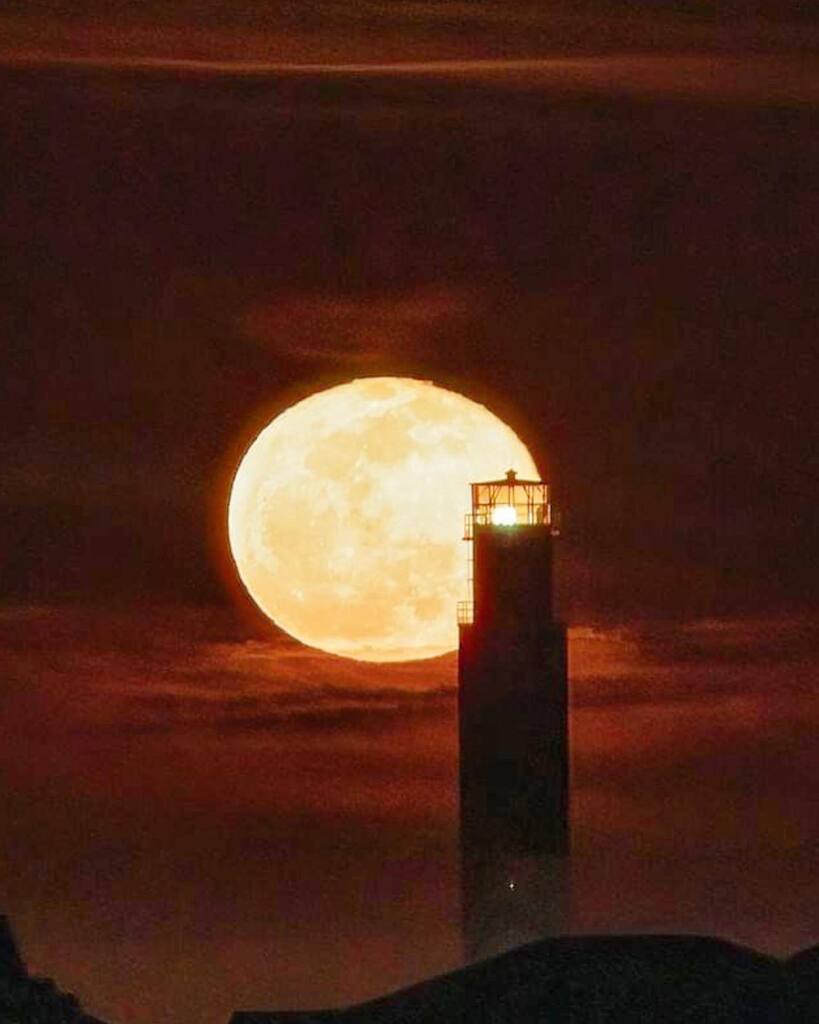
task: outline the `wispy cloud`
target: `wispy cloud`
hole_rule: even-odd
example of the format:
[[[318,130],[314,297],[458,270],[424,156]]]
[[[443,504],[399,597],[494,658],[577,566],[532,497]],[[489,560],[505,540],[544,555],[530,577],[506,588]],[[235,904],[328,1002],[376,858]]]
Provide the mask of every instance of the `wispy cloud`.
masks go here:
[[[383,667],[321,655],[278,634],[253,639],[223,610],[164,608],[146,611],[62,607],[0,610],[0,773],[4,780],[0,866],[15,895],[5,907],[29,925],[24,938],[35,962],[88,994],[100,993],[96,1011],[111,1020],[148,1012],[138,992],[129,1008],[122,993],[134,993],[133,963],[149,964],[155,1001],[177,1006],[177,1019],[223,1019],[253,991],[252,1001],[284,1006],[308,991],[327,1004],[371,992],[374,963],[385,987],[443,969],[457,942],[457,728],[454,657]],[[577,626],[570,631],[574,925],[579,931],[702,931],[782,952],[815,942],[816,774],[819,769],[819,655],[816,618]],[[189,1013],[168,967],[181,944],[205,984],[208,1003]],[[272,948],[279,962],[306,964],[304,976],[269,983]],[[312,964],[337,964],[339,977],[317,990]],[[236,943],[235,967],[224,963],[230,942]],[[111,949],[122,949],[122,963],[111,961]]]
[[[289,730],[385,730],[418,717],[454,715],[455,654],[420,662],[380,665],[334,657],[301,645],[274,630],[268,640],[246,639],[228,614],[216,611],[180,609],[126,611],[68,608],[7,610],[0,615],[0,653],[6,673],[0,700],[8,714],[17,714],[19,730],[42,735],[79,730],[160,733],[199,731],[243,733]],[[574,627],[570,632],[572,703],[575,710],[709,704],[763,698],[770,702],[813,693],[819,659],[819,622],[810,616],[771,620],[723,620],[602,627]]]
[[[519,0],[503,3],[397,0],[387,3],[338,0],[302,0],[297,6],[284,0],[238,5],[191,2],[147,2],[117,9],[114,19],[110,5],[97,0],[77,0],[68,7],[56,0],[44,0],[33,7],[12,3],[4,19],[3,34],[9,53],[77,55],[87,59],[175,64],[196,63],[218,70],[246,66],[278,67],[283,64],[355,66],[362,62],[391,66],[396,63],[422,64],[435,60],[458,64],[477,58],[530,58],[535,54],[590,53],[711,49],[719,53],[743,48],[756,53],[809,46],[815,35],[816,16],[797,0],[768,4],[764,17],[755,16],[760,4],[701,5],[701,11],[679,3],[574,3],[569,0],[551,0],[548,4]]]
[[[0,692],[0,704],[10,716],[17,715],[17,729],[36,737],[76,732],[179,733],[202,731],[245,733],[278,730],[383,729],[412,717],[434,714],[454,701],[452,656],[403,665],[373,665],[341,659],[305,647],[275,631],[267,641],[228,635],[235,630],[229,615],[168,608],[164,613],[103,611],[94,609],[42,608],[0,613],[0,653],[5,669],[5,682]]]
[[[456,698],[453,686],[440,686],[426,690],[401,689],[388,686],[379,690],[352,690],[341,686],[323,685],[276,693],[266,696],[212,696],[166,693],[138,695],[131,698],[126,713],[129,719],[122,728],[131,733],[167,733],[204,729],[226,734],[283,731],[338,731],[378,733],[395,724],[406,725],[408,720],[450,712]]]
[[[745,665],[760,664],[792,664],[814,658],[819,647],[819,622],[815,616],[796,615],[788,617],[701,620],[694,622],[675,623],[661,627],[642,627],[636,637],[641,655],[651,664],[701,663]]]
[[[8,49],[0,52],[0,64],[15,66],[85,68],[93,70],[271,79],[334,80],[351,85],[360,80],[416,80],[465,82],[525,92],[581,93],[701,99],[719,102],[781,102],[813,105],[819,102],[819,73],[800,57],[745,55],[717,53],[618,53],[601,56],[567,56],[500,58],[435,58],[424,60],[281,61],[190,57],[97,54],[75,55],[68,50]]]
[[[474,297],[465,290],[439,287],[388,295],[362,297],[320,294],[284,296],[269,304],[259,303],[242,315],[240,327],[245,335],[270,349],[301,359],[331,363],[341,363],[367,367],[386,359],[422,357],[441,344],[446,332],[473,316]]]

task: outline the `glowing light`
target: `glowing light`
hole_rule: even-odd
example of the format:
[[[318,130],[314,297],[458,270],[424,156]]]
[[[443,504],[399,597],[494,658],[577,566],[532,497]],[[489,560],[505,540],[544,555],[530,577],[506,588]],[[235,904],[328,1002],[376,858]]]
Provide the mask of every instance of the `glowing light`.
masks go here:
[[[291,635],[308,644],[336,654],[368,661],[399,661],[436,656],[458,647],[456,604],[466,593],[467,555],[462,539],[464,515],[469,509],[469,483],[500,478],[512,464],[524,478],[539,475],[531,455],[510,428],[480,404],[430,383],[409,378],[382,377],[356,380],[315,394],[285,411],[259,433],[243,457],[234,478],[228,506],[228,530],[231,552],[243,585],[265,614]]]
[[[497,505],[492,508],[491,513],[491,521],[493,525],[504,526],[512,526],[517,524],[517,512],[514,506],[508,505]]]

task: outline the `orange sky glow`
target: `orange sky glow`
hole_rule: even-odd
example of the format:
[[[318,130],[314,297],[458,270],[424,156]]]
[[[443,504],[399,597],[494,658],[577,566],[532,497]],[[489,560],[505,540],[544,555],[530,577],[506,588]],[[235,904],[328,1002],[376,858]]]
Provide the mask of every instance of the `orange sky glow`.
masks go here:
[[[0,912],[9,915],[27,961],[111,1024],[223,1024],[234,1009],[345,1005],[459,965],[456,654],[395,663],[359,662],[302,645],[276,627],[245,592],[229,547],[226,514],[237,465],[254,437],[306,397],[364,376],[427,379],[490,410],[525,444],[563,516],[555,563],[556,609],[569,628],[575,913],[576,931],[697,931],[783,953],[816,942],[819,621],[816,594],[819,421],[817,131],[819,19],[797,0],[735,0],[723,5],[587,2],[354,3],[332,0],[258,4],[11,0],[0,12],[0,192],[3,196],[0,448]],[[347,562],[357,584],[379,573],[405,605],[416,598],[411,559],[388,572]],[[355,469],[357,437],[331,451],[298,437],[327,475]],[[455,594],[421,599],[455,633]],[[388,626],[396,601],[380,596],[378,623],[355,610],[367,628]],[[313,494],[283,525],[297,533],[315,511]]]
[[[7,717],[16,724],[3,743],[0,768],[10,790],[15,824],[3,853],[4,900],[33,966],[88,994],[91,1009],[112,1020],[150,1021],[164,1004],[167,1020],[219,1021],[252,998],[272,1006],[344,1002],[398,986],[457,963],[455,658],[369,667],[312,652],[283,637],[271,642],[241,640],[227,617],[169,609],[139,618],[77,610],[33,610],[0,616],[0,642],[11,685]],[[815,620],[756,623],[723,621],[668,627],[576,628],[570,634],[577,930],[706,930],[782,953],[812,940],[816,924],[803,908],[813,881],[805,843],[813,834],[812,789],[803,782],[815,773],[819,706],[809,682],[815,672]],[[174,988],[173,976],[184,962],[199,980],[183,993]],[[777,871],[791,879],[772,907],[765,896]],[[147,992],[133,986],[134,963],[152,982]],[[316,914],[324,922],[320,935],[305,925]],[[781,665],[771,655],[785,646],[790,653]]]

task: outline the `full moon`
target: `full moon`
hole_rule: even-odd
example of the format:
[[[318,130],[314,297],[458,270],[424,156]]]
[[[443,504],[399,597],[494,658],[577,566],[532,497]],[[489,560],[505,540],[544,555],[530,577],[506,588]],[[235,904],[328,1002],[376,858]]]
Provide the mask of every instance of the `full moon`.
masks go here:
[[[348,658],[377,662],[404,661],[438,656],[457,647],[456,604],[467,596],[468,552],[463,540],[464,515],[470,510],[470,482],[501,478],[510,467],[525,479],[539,476],[531,454],[513,431],[484,406],[428,382],[409,378],[375,377],[356,380],[315,394],[287,409],[260,432],[244,454],[233,479],[228,508],[228,529],[231,552],[243,584],[262,611],[282,629],[307,645]]]

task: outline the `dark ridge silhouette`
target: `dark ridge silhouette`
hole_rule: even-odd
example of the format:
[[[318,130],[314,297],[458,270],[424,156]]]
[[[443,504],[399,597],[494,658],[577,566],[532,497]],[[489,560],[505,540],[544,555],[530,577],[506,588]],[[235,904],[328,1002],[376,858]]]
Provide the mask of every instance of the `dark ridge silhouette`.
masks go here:
[[[229,1024],[563,1024],[817,1024],[819,1020],[819,945],[784,960],[710,936],[625,936],[559,937],[541,940],[385,996],[347,1008],[304,1011],[240,1011],[233,1014]],[[104,1024],[98,1019],[83,1012],[74,996],[59,991],[51,980],[29,976],[6,918],[0,915],[0,1024]]]
[[[98,1019],[85,1014],[75,996],[60,991],[51,979],[36,977],[29,975],[18,949],[8,921],[4,915],[0,915],[0,1024],[104,1024]]]
[[[8,919],[5,915],[0,915],[0,973],[11,972],[24,973],[26,969],[18,950]]]
[[[344,1009],[297,1012],[237,1012],[230,1024],[476,1024],[645,1024],[650,1021],[659,1024],[806,1024],[819,1022],[819,946],[785,961],[713,937],[649,936],[559,937],[540,941],[381,998]]]
[[[800,1021],[816,1023],[819,1019],[819,946],[815,946],[795,954],[786,961],[788,971],[795,989],[801,1011]]]

